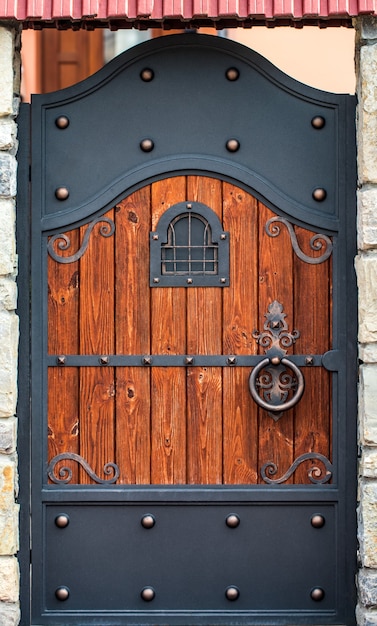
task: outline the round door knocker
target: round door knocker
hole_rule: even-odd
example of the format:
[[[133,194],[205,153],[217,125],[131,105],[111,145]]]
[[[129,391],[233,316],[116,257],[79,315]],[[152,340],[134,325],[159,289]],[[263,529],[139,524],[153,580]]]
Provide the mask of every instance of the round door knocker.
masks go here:
[[[303,375],[298,367],[291,361],[287,358],[271,357],[273,358],[265,357],[252,371],[249,378],[249,387],[251,395],[256,404],[262,408],[272,413],[279,413],[290,409],[298,403],[303,395],[305,384]],[[289,368],[293,371],[296,381],[293,386],[291,377],[286,373],[286,381],[282,383],[280,379],[281,375],[285,372],[285,368]],[[261,382],[258,378],[259,373],[268,366],[269,374],[266,378],[266,382]],[[262,398],[258,392],[258,388],[265,388],[264,396],[270,397],[271,401]],[[285,401],[289,390],[296,386],[294,394],[289,400]]]

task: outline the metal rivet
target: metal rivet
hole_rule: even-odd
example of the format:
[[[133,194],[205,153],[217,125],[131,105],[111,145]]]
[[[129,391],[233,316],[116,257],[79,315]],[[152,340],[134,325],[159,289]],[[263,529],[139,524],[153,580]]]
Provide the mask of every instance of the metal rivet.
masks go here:
[[[190,210],[192,209],[192,205],[191,203],[187,203],[186,206],[187,209]]]
[[[188,283],[186,284],[193,284],[193,279],[192,278],[188,278],[186,282]]]
[[[107,356],[101,356],[99,360],[101,365],[108,365],[109,363],[109,357]]]
[[[67,600],[69,596],[69,588],[65,586],[60,586],[62,587],[58,587],[55,591],[55,595],[58,600],[63,601]]]
[[[314,129],[322,129],[325,125],[326,121],[324,120],[326,119],[321,116],[316,116],[312,118],[311,123]]]
[[[240,74],[238,69],[237,69],[233,67],[231,68],[229,68],[226,72],[226,78],[230,81],[236,81],[239,77]]]
[[[154,277],[153,279],[153,283],[154,283],[158,284],[160,281],[160,280],[158,277]]]
[[[280,364],[281,360],[280,357],[276,356],[270,359],[271,364],[275,365],[275,366]]]
[[[311,525],[315,528],[321,528],[323,527],[325,523],[325,519],[323,515],[319,514],[316,514],[312,516],[311,521]]]
[[[157,240],[159,239],[159,235],[157,234],[153,234],[152,238],[153,240]]]
[[[154,142],[150,139],[146,138],[148,139],[145,139],[140,142],[140,146],[141,150],[145,152],[149,152],[153,150],[154,146]]]
[[[192,357],[186,357],[184,361],[186,365],[192,365],[194,362],[194,358]]]
[[[320,202],[326,199],[327,193],[325,189],[323,188],[317,188],[313,191],[312,196],[316,201]]]
[[[65,365],[66,359],[67,358],[63,355],[61,355],[57,357],[57,364],[61,366]]]
[[[305,358],[305,365],[310,366],[314,364],[314,358],[311,356],[309,356]]]
[[[155,519],[153,515],[151,514],[147,514],[143,516],[141,520],[141,524],[144,528],[148,529],[152,528],[155,524]]]
[[[55,522],[56,526],[60,528],[64,528],[68,526],[69,522],[69,516],[65,514],[60,514],[55,518]]]
[[[313,588],[311,591],[311,598],[316,601],[320,601],[324,598],[325,594],[324,590],[323,589],[318,587],[319,588]]]
[[[231,528],[235,528],[239,526],[240,522],[240,519],[238,515],[234,514],[231,514],[227,516],[226,521],[226,525]]]
[[[237,362],[237,360],[235,356],[229,356],[227,359],[227,364],[230,365],[235,365]]]
[[[55,190],[55,195],[58,200],[62,201],[66,200],[69,196],[69,191],[67,187],[60,187]]]
[[[226,240],[226,233],[222,233],[220,236],[221,241],[222,240]]]
[[[150,356],[144,356],[142,360],[143,364],[146,365],[151,365],[152,363],[152,357]]]
[[[59,116],[55,121],[56,126],[60,129],[66,129],[69,125],[70,121],[68,117],[66,116]]]
[[[152,81],[154,77],[154,73],[152,69],[148,68],[146,68],[141,71],[140,76],[143,81],[148,82]]]
[[[230,586],[226,589],[225,594],[228,600],[232,601],[237,600],[240,594],[239,590],[237,587],[233,586]]]
[[[235,152],[239,150],[240,146],[240,144],[238,140],[234,139],[229,139],[226,144],[226,147],[229,152]]]
[[[225,284],[226,282],[226,278],[222,277],[221,279],[220,277],[220,283]]]
[[[141,596],[143,600],[148,602],[154,599],[155,595],[155,590],[151,587],[144,587],[141,592]]]

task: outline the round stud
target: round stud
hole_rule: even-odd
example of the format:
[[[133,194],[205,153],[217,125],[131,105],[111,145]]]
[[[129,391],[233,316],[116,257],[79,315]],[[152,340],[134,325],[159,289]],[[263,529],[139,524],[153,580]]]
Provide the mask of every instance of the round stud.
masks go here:
[[[143,516],[141,520],[141,524],[144,528],[148,529],[152,528],[155,524],[155,519],[153,515],[151,514],[147,514]]]
[[[238,69],[233,67],[231,68],[229,68],[226,72],[226,78],[230,81],[234,81],[238,80],[240,74]]]
[[[153,600],[155,596],[155,590],[151,587],[144,587],[141,592],[141,596],[144,601],[149,602]]]
[[[143,139],[140,143],[140,147],[142,151],[146,152],[150,152],[153,150],[154,146],[154,142],[150,139],[146,138],[147,139]]]
[[[281,360],[280,357],[276,356],[271,358],[271,363],[276,366],[280,364]]]
[[[235,586],[230,586],[226,588],[225,594],[227,599],[231,601],[233,601],[237,600],[240,594],[239,589]]]
[[[66,116],[62,115],[62,116],[57,117],[55,121],[56,126],[60,129],[65,129],[69,126],[70,122],[69,118]]]
[[[67,586],[59,586],[55,591],[55,595],[57,599],[61,601],[65,601],[68,599],[70,592]]]
[[[325,523],[325,519],[323,515],[319,514],[316,514],[311,517],[311,525],[315,528],[321,528],[323,527]]]
[[[320,116],[316,116],[312,118],[311,123],[313,128],[318,129],[322,129],[325,125],[326,122],[324,117]]]
[[[226,144],[226,149],[230,152],[236,152],[239,150],[240,146],[240,144],[238,140],[234,139],[229,139]]]
[[[60,187],[55,190],[55,195],[58,200],[62,201],[66,200],[69,196],[69,191],[67,187]]]
[[[311,591],[311,598],[315,601],[320,601],[324,598],[325,594],[324,590],[322,588],[318,587],[317,588],[313,588]]]
[[[317,188],[313,191],[312,195],[313,199],[319,202],[320,202],[324,201],[327,195],[327,193],[325,189],[321,188]]]
[[[55,518],[55,522],[56,526],[60,528],[64,528],[68,526],[69,522],[69,516],[65,514],[60,514]]]
[[[145,82],[149,82],[153,80],[154,76],[154,74],[153,70],[149,68],[146,68],[142,70],[140,74],[141,79]]]
[[[240,522],[240,519],[238,515],[236,514],[229,514],[226,518],[226,525],[231,528],[235,528],[239,526]]]

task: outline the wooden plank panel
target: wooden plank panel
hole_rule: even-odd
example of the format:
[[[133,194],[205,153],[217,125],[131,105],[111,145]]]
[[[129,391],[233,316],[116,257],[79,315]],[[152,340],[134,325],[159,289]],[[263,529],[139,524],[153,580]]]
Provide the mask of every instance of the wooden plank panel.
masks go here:
[[[186,482],[186,368],[153,368],[151,373],[152,381],[152,424],[151,475],[153,484],[180,484]],[[186,288],[151,288],[152,354],[186,354]],[[152,231],[156,228],[159,217],[171,206],[186,199],[186,177],[177,177],[160,181],[152,185]]]
[[[47,267],[48,275],[48,352],[55,355],[64,354],[75,354],[78,350],[78,335],[79,282],[78,263],[63,264],[58,262],[48,255]],[[76,368],[49,368],[48,375],[48,459],[65,452],[78,453],[79,449],[78,432],[79,409],[78,402],[78,372]],[[66,233],[71,243],[70,249],[59,251],[59,255],[68,256],[78,249],[79,243],[79,233],[77,229]],[[67,462],[66,465],[72,468],[72,483],[77,482],[78,474],[78,469],[75,464]]]
[[[223,183],[223,220],[224,230],[230,231],[230,287],[223,290],[223,350],[225,354],[256,354],[257,347],[252,334],[257,325],[257,264],[258,246],[257,221],[257,203],[255,199],[242,190],[227,183]],[[227,484],[251,484],[257,482],[257,436],[258,432],[256,407],[250,395],[248,385],[249,370],[245,368],[230,367],[224,369],[223,380],[224,415],[223,426],[224,449],[223,472],[223,481]]]
[[[331,258],[322,263],[312,265],[295,256],[294,261],[295,283],[295,323],[301,334],[297,344],[296,350],[305,354],[322,354],[331,348]],[[319,452],[329,459],[331,447],[331,374],[323,369],[317,369],[304,368],[303,372],[306,385],[303,397],[295,410],[295,458],[307,452]],[[309,242],[314,233],[303,228],[295,227],[295,231],[300,249],[307,255],[311,257],[319,256],[318,252],[314,253],[310,248]],[[318,462],[306,462],[297,469],[295,476],[295,483],[309,483],[308,470],[315,465],[322,466]]]
[[[202,367],[195,367],[187,369],[187,482],[193,484],[214,484],[222,482],[222,373],[220,368]],[[222,327],[222,288],[207,287],[187,289],[187,354],[220,354],[222,349],[221,331]],[[187,182],[187,196],[189,200],[201,202],[210,207],[222,222],[222,185],[220,180],[196,176],[189,176]]]
[[[146,186],[122,201],[115,207],[116,233],[116,253],[115,257],[116,269],[116,352],[120,354],[150,354],[149,240],[151,201],[151,186]],[[137,367],[116,369],[116,456],[120,471],[119,483],[140,484],[148,484],[150,480],[150,369]]]
[[[266,222],[275,215],[259,201],[258,205],[259,213],[259,311],[258,330],[263,332],[263,327],[266,320],[265,315],[268,311],[268,306],[275,300],[282,303],[289,332],[295,330],[295,322],[293,306],[293,275],[292,246],[288,233],[282,228],[279,236],[274,238],[269,237],[265,231]],[[276,464],[277,468],[276,478],[284,474],[292,464],[293,458],[294,415],[293,410],[285,411],[280,419],[276,422],[268,415],[268,411],[260,408],[259,413],[259,470],[265,463],[272,462]],[[289,347],[287,356],[293,353],[293,349]],[[264,355],[264,349],[260,347],[260,353]],[[290,478],[287,483],[293,482],[293,478]]]
[[[81,280],[80,297],[80,350],[82,354],[110,354],[114,352],[114,236],[105,238],[100,233],[100,228],[98,224],[92,232],[87,250],[80,259],[80,276]],[[115,461],[114,431],[114,404],[115,388],[113,367],[82,368],[80,378],[80,453],[98,475],[103,477],[104,464]],[[82,471],[82,483],[90,482],[88,476]],[[105,215],[113,220],[113,209]],[[83,236],[87,226],[81,228]]]

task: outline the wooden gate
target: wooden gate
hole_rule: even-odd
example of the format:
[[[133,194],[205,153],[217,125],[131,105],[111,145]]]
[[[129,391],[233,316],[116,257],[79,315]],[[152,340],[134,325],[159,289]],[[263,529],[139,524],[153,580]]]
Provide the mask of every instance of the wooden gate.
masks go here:
[[[189,35],[167,38],[138,47],[77,87],[35,98],[32,107],[32,465],[32,624],[278,624],[354,624],[354,542],[355,296],[352,265],[354,208],[353,98],[324,93],[299,85],[244,48],[215,38]]]

